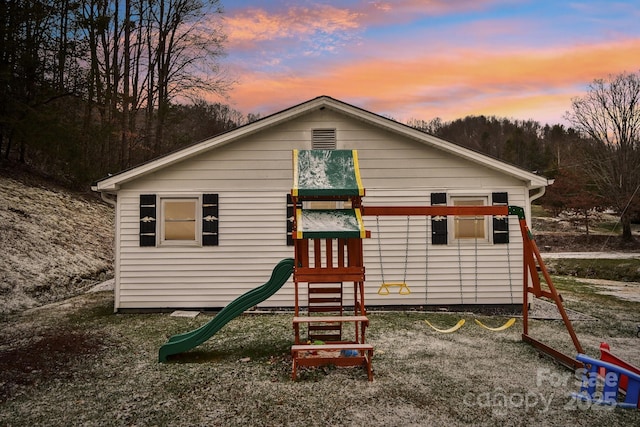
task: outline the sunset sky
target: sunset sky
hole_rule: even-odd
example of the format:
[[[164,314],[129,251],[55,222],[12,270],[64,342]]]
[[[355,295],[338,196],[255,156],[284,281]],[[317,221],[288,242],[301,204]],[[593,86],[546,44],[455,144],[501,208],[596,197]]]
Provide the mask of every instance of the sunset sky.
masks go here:
[[[518,119],[532,119],[548,124],[564,123],[563,115],[570,107],[571,98],[583,95],[591,81],[611,74],[640,71],[640,0],[557,1],[553,0],[395,0],[379,1],[357,0],[298,1],[290,0],[223,0],[227,55],[224,61],[227,71],[237,82],[229,94],[228,102],[243,113],[258,113],[264,116],[321,95],[327,95],[403,122],[413,118],[427,120],[438,117],[448,121],[470,115],[493,115]]]

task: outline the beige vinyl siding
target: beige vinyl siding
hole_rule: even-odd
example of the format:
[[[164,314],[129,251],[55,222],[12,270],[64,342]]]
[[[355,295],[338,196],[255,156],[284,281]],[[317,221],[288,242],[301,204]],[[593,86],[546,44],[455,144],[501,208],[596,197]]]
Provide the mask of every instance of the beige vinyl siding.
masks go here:
[[[116,308],[183,308],[222,307],[237,297],[267,281],[275,264],[283,258],[293,257],[293,247],[286,246],[286,196],[292,185],[292,149],[310,149],[312,128],[336,128],[338,149],[358,149],[363,183],[366,189],[364,205],[429,205],[430,192],[472,192],[490,197],[493,191],[508,191],[510,204],[527,207],[527,191],[523,183],[493,170],[439,151],[421,143],[327,110],[314,112],[166,167],[161,170],[125,184],[118,194],[118,232]],[[457,245],[436,246],[426,245],[428,220],[424,217],[411,219],[407,280],[412,295],[400,296],[393,288],[387,297],[376,293],[382,281],[378,253],[375,218],[367,217],[364,223],[373,236],[365,241],[366,295],[368,305],[431,305],[460,304],[460,276],[463,280],[463,303],[468,304],[508,304],[521,302],[522,266],[522,244],[516,217],[510,219],[509,269],[507,260],[507,245],[479,245],[477,253],[468,243],[461,245],[459,254]],[[219,194],[219,247],[139,247],[139,194],[155,194],[159,196],[198,195],[204,193]],[[386,281],[402,280],[405,258],[406,218],[388,217],[380,219]],[[259,307],[292,307],[294,300],[292,280]],[[352,284],[345,283],[345,303],[350,303]]]
[[[278,260],[292,256],[291,248],[286,246],[285,223],[285,193],[243,193],[244,198],[235,193],[230,194],[219,192],[219,229],[219,246],[207,247],[138,247],[138,224],[136,218],[138,210],[138,193],[131,193],[131,197],[122,197],[123,217],[120,272],[120,308],[169,307],[222,307],[238,296],[266,282]],[[283,298],[282,304],[289,305],[293,298],[292,289],[282,289],[279,294],[290,295]],[[271,298],[277,302],[278,295]]]
[[[517,217],[509,218],[510,244],[490,244],[478,242],[477,248],[474,241],[461,241],[460,246],[450,238],[448,245],[431,245],[431,221],[424,217],[411,217],[408,256],[406,237],[407,217],[379,217],[380,236],[378,236],[375,217],[365,217],[365,227],[372,232],[372,238],[366,240],[364,245],[368,292],[368,305],[431,305],[468,304],[517,304],[522,302],[522,243]],[[401,205],[426,206],[430,204],[429,196],[431,191],[413,190],[395,191],[371,189],[367,191],[366,201],[368,205],[385,206]],[[407,257],[407,269],[406,282],[411,290],[411,295],[398,295],[398,288],[390,288],[391,293],[385,296],[377,294],[378,287],[383,283],[378,243],[380,237],[385,282],[403,282],[405,259]],[[520,188],[509,192],[510,204],[523,204]],[[494,191],[508,191],[513,189],[501,188]],[[459,282],[462,276],[462,299]]]

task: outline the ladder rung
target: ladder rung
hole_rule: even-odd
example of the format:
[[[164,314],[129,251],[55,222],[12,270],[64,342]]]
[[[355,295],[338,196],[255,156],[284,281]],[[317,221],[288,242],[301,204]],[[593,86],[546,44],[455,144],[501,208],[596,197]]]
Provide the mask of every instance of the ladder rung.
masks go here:
[[[330,341],[341,341],[341,335],[339,334],[310,334],[309,337],[310,340]]]
[[[334,324],[314,325],[310,324],[308,327],[309,329],[307,330],[312,331],[316,331],[320,330],[325,331],[337,331],[341,330],[341,324]]]
[[[309,288],[309,294],[320,293],[329,293],[342,294],[342,289],[338,288]]]
[[[310,297],[309,300],[309,304],[331,303],[341,303],[342,299],[343,298],[337,297],[330,297],[314,298]]]
[[[308,309],[309,312],[342,312],[342,306],[309,306]]]

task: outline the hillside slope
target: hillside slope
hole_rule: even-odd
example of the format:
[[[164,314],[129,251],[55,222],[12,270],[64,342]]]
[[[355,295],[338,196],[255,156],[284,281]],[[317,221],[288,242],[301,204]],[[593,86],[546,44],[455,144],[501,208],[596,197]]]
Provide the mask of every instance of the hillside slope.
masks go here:
[[[5,314],[59,300],[83,292],[96,283],[112,277],[113,272],[113,208],[97,199],[88,198],[59,188],[44,181],[24,183],[12,178],[0,175],[0,313]]]

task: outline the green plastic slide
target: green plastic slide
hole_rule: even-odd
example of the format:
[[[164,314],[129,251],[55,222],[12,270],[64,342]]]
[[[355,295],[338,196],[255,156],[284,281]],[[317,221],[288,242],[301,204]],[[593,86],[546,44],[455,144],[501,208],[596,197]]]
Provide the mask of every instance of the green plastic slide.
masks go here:
[[[181,353],[191,349],[201,344],[210,338],[231,320],[240,315],[247,310],[270,297],[282,287],[287,281],[293,272],[294,268],[294,260],[290,258],[286,258],[279,262],[273,270],[272,274],[268,282],[240,296],[226,306],[211,320],[199,328],[190,332],[185,333],[172,336],[159,350],[159,362],[166,362],[168,356]]]

